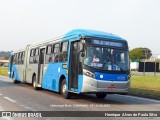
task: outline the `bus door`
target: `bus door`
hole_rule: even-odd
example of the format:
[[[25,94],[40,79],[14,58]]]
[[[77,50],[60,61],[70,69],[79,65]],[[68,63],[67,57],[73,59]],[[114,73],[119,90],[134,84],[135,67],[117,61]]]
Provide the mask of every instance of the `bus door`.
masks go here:
[[[37,84],[41,84],[42,79],[44,72],[43,74],[44,70],[43,72],[44,64],[44,60],[45,48],[40,48],[39,62],[38,65],[38,80]]]
[[[79,48],[80,50],[79,45],[80,42],[73,42],[71,43],[70,58],[70,65],[69,72],[70,70],[69,75],[69,90],[76,92],[78,91],[78,75],[81,74],[83,73],[81,73],[82,69],[82,67],[79,57],[80,59]]]

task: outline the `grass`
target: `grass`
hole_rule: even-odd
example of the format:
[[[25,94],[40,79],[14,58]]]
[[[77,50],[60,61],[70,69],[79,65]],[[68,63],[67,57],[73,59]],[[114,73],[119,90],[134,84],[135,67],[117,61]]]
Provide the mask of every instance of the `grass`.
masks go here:
[[[149,97],[156,98],[160,99],[160,77],[148,76],[132,76],[131,81],[131,94],[140,95],[146,96]]]
[[[0,75],[4,76],[8,76],[8,67],[0,67]]]

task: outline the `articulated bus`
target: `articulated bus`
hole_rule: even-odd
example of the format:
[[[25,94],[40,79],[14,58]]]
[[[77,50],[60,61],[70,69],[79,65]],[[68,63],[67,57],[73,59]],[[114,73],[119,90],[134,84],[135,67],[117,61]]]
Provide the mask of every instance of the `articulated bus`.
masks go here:
[[[91,30],[81,29],[77,29],[69,32],[62,37],[57,38],[46,41],[36,44],[28,45],[23,49],[18,50],[13,52],[10,58],[9,71],[9,77],[13,79],[13,83],[23,82],[24,83],[31,83],[36,90],[41,88],[61,93],[64,98],[69,98],[75,93],[79,94],[82,93],[87,93],[96,94],[97,98],[105,98],[107,94],[128,94],[130,87],[130,73],[128,44],[127,41],[117,36],[110,33],[103,32]]]

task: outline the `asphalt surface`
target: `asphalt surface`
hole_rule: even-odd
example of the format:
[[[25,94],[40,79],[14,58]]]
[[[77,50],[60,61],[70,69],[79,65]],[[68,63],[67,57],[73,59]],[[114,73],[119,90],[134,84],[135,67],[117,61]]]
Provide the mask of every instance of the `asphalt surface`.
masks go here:
[[[58,93],[46,90],[34,90],[31,85],[25,84],[19,83],[21,84],[13,84],[11,79],[4,77],[0,76],[0,111],[160,111],[160,101],[157,100],[138,97],[125,95],[107,95],[106,99],[100,100],[102,99],[97,99],[95,95],[75,95],[73,98],[69,99],[65,99],[59,94]],[[130,119],[140,119],[138,120],[149,119],[153,120],[156,119],[160,119],[157,117],[153,117],[149,116],[151,117],[135,117],[137,118],[131,117],[100,117],[93,117],[86,117],[91,120],[96,119],[115,119],[119,120]],[[46,118],[41,118],[47,120],[58,119],[77,119],[81,120],[86,118],[72,117],[44,117]],[[9,120],[15,120],[22,119],[22,118],[10,118],[1,117],[0,119]],[[29,117],[30,120],[35,119],[41,119],[39,118],[30,118]],[[23,118],[22,120],[27,119],[29,119],[27,118]],[[71,112],[68,114],[72,114]]]

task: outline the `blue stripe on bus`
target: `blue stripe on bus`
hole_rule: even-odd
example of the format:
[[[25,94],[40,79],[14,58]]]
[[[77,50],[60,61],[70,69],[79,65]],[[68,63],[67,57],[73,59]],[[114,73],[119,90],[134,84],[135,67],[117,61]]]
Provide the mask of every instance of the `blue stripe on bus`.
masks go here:
[[[16,65],[12,65],[12,72],[14,72],[14,80],[20,81],[20,79],[18,71],[16,67]]]
[[[95,72],[95,76],[97,80],[111,81],[127,81],[127,74],[112,74],[97,72]]]
[[[78,75],[78,93],[80,93],[82,89],[83,83],[83,75]]]

